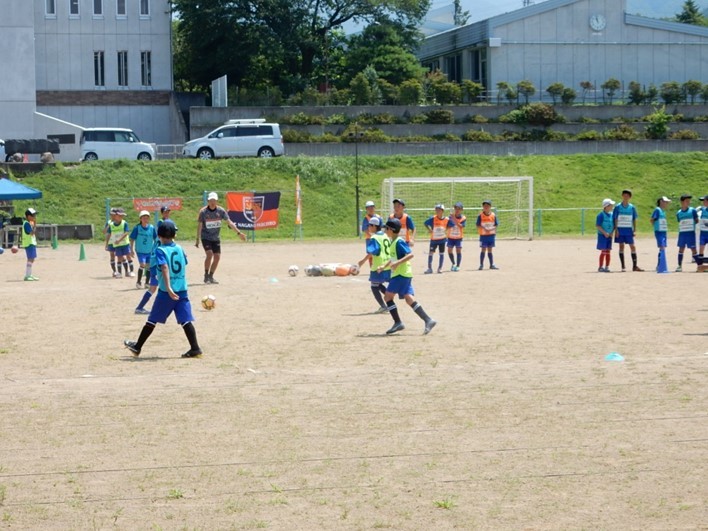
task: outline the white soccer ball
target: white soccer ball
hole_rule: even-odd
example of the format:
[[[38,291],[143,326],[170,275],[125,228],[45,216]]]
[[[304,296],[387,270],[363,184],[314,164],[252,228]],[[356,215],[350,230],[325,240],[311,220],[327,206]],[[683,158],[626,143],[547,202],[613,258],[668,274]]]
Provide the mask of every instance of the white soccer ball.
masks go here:
[[[216,304],[216,297],[213,295],[207,295],[202,298],[201,302],[202,306],[205,310],[209,310],[209,311],[214,309]]]
[[[291,265],[288,270],[288,274],[292,277],[298,276],[297,275],[299,271],[299,267],[296,265]]]

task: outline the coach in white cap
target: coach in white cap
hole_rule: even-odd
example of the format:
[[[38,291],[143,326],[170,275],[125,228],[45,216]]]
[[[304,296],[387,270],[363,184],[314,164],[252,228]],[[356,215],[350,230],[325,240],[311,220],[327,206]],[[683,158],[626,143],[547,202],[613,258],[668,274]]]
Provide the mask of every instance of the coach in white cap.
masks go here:
[[[212,192],[207,195],[207,205],[199,211],[198,220],[196,242],[195,246],[199,248],[200,238],[206,254],[204,265],[204,284],[219,284],[214,278],[214,274],[219,264],[221,252],[220,241],[220,233],[222,221],[225,221],[232,229],[236,231],[242,241],[245,241],[246,237],[230,219],[225,209],[218,205],[218,193]]]

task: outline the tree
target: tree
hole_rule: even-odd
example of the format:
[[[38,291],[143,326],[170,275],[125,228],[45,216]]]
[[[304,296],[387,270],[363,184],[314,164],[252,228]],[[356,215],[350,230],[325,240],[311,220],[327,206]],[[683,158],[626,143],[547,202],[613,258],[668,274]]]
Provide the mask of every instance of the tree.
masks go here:
[[[679,83],[675,81],[662,83],[660,87],[660,96],[663,101],[668,104],[680,103],[683,99],[683,93],[681,87]]]
[[[684,4],[681,12],[677,14],[675,18],[677,22],[695,25],[706,25],[706,20],[701,14],[699,7],[696,4],[694,0],[686,0]]]
[[[590,91],[595,89],[595,88],[594,84],[589,81],[583,81],[579,84],[582,89],[582,103],[585,104],[586,102],[586,97],[587,95]]]
[[[496,84],[497,90],[497,104],[501,104],[502,99],[505,98],[507,93],[512,89],[508,83],[504,81],[501,81]]]
[[[355,76],[350,85],[354,105],[367,105],[371,103],[372,94],[370,85],[368,80],[364,73],[361,72]]]
[[[561,100],[563,104],[570,105],[573,103],[577,96],[577,94],[575,90],[569,87],[565,87],[561,95]]]
[[[614,97],[616,93],[621,87],[620,81],[614,78],[610,78],[602,84],[601,87],[603,90],[603,98],[607,95],[609,105],[612,105]]]
[[[554,105],[557,104],[557,100],[562,96],[565,87],[561,82],[557,82],[550,85],[546,88],[546,91],[551,97]]]
[[[455,26],[462,26],[466,25],[470,17],[470,11],[462,11],[461,3],[460,0],[454,0],[453,4],[454,8],[453,22]]]
[[[667,137],[669,130],[668,124],[671,120],[671,116],[665,112],[665,105],[660,108],[655,110],[655,112],[648,116],[649,125],[645,129],[647,138],[652,139],[664,139]]]
[[[628,103],[631,104],[640,105],[646,100],[646,95],[641,84],[635,81],[631,81],[628,86],[629,93],[628,98]]]
[[[481,84],[467,79],[462,81],[462,91],[464,95],[469,103],[473,103],[479,101],[480,96],[484,90],[484,86]]]
[[[401,83],[399,91],[400,103],[403,105],[418,105],[422,102],[423,96],[423,88],[421,82],[417,79],[411,79]]]
[[[695,102],[696,98],[701,92],[703,86],[701,82],[696,80],[690,80],[683,83],[682,88],[685,95],[684,99],[688,100],[692,106]]]
[[[525,105],[529,103],[529,97],[535,95],[536,89],[532,82],[528,80],[521,80],[517,85],[517,92],[519,96],[523,96]]]

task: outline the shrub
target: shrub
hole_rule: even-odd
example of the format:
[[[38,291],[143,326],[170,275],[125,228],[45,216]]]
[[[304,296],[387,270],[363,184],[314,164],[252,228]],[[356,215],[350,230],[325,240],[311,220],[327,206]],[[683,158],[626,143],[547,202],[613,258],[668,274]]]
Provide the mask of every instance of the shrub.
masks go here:
[[[690,80],[683,83],[682,87],[685,97],[683,97],[693,105],[697,97],[701,92],[703,86],[701,82],[696,80]]]
[[[330,100],[331,104],[336,105],[350,105],[352,102],[352,96],[351,91],[347,88],[343,88],[341,89],[332,89],[330,93]]]
[[[640,105],[644,102],[646,98],[646,94],[641,85],[641,84],[635,81],[631,81],[628,86],[629,91],[628,98],[628,104]]]
[[[477,130],[467,130],[462,136],[462,140],[466,141],[477,142],[492,142],[496,139],[493,135],[485,131]]]
[[[433,135],[433,139],[437,141],[456,142],[461,141],[460,137],[454,134],[450,133],[443,133],[445,134],[441,134]]]
[[[554,106],[558,101],[566,87],[560,82],[557,82],[550,85],[546,88],[546,92],[551,96]]]
[[[665,104],[671,104],[680,103],[683,99],[683,92],[679,83],[674,81],[663,83],[660,87],[659,95]]]
[[[442,83],[434,83],[432,86],[434,96],[437,103],[445,105],[446,104],[456,104],[461,102],[462,98],[462,91],[460,86],[454,82],[444,82]]]
[[[683,129],[685,130],[680,130],[676,131],[669,136],[670,139],[683,140],[696,140],[700,138],[700,135],[696,131]]]
[[[318,137],[312,137],[312,141],[316,141],[324,143],[337,143],[342,141],[341,137],[328,132]]]
[[[661,107],[647,117],[649,124],[645,129],[647,138],[654,139],[663,139],[667,137],[669,129],[668,124],[671,121],[672,117],[665,112],[665,107]]]
[[[413,115],[410,119],[410,123],[415,124],[423,124],[428,123],[428,117],[426,113],[422,113],[417,115]]]
[[[333,125],[340,125],[338,124],[344,125],[349,124],[350,120],[346,115],[342,114],[333,114],[326,118],[325,123]]]
[[[609,140],[635,140],[639,139],[641,135],[632,127],[626,124],[622,124],[615,128],[605,131],[604,137]]]
[[[518,95],[524,97],[524,103],[527,104],[529,103],[529,98],[536,93],[536,89],[532,82],[528,80],[523,80],[518,83],[516,87]]]
[[[614,97],[616,93],[621,87],[621,82],[614,78],[610,78],[602,84],[600,85],[603,90],[603,100],[607,95],[609,105],[612,105]]]
[[[372,119],[374,124],[395,124],[400,121],[395,116],[390,113],[379,113],[381,114],[374,115]]]
[[[600,120],[595,119],[590,117],[581,117],[579,121],[581,122],[579,123],[594,124],[600,123]]]
[[[703,86],[703,87],[700,94],[701,98],[704,103],[708,103],[708,83],[704,85]]]
[[[429,142],[433,140],[432,138],[427,136],[421,135],[409,135],[411,136],[398,137],[393,140],[399,142]]]
[[[411,79],[401,83],[399,90],[399,100],[402,105],[417,105],[421,103],[423,96],[423,90],[421,82],[415,79]]]
[[[308,143],[312,141],[312,135],[305,131],[299,131],[291,129],[282,129],[283,143]]]
[[[524,115],[525,122],[531,125],[538,126],[548,126],[557,123],[561,123],[565,122],[565,118],[558,114],[553,106],[541,102],[526,105],[521,109]]]
[[[598,141],[603,139],[603,135],[599,132],[594,130],[588,130],[580,133],[576,135],[575,139],[579,141]]]
[[[281,118],[280,122],[285,124],[298,125],[309,125],[311,122],[311,117],[304,112],[300,112],[292,115],[286,115]]]
[[[522,110],[516,109],[508,113],[500,116],[498,119],[500,123],[512,123],[521,124],[525,123],[526,118]]]
[[[481,124],[488,123],[489,119],[481,115],[478,114],[473,116],[468,116],[468,122]]]
[[[484,86],[481,84],[467,79],[462,81],[462,92],[467,99],[469,103],[478,102],[480,96],[484,90]]]
[[[563,104],[569,105],[573,103],[577,96],[576,92],[573,88],[565,87],[561,95],[561,100]]]
[[[708,122],[708,115],[701,115],[694,117],[693,120],[695,122]]]
[[[448,110],[442,109],[434,109],[427,112],[427,123],[432,124],[454,124],[454,116],[453,112]]]

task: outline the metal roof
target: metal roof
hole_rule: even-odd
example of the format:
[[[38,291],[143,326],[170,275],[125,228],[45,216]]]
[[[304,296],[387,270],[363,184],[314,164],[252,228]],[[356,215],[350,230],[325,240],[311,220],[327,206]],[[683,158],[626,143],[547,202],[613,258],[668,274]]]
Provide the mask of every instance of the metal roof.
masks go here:
[[[625,13],[625,24],[639,26],[653,29],[680,33],[708,38],[708,27],[694,25],[667,21],[639,16]]]

